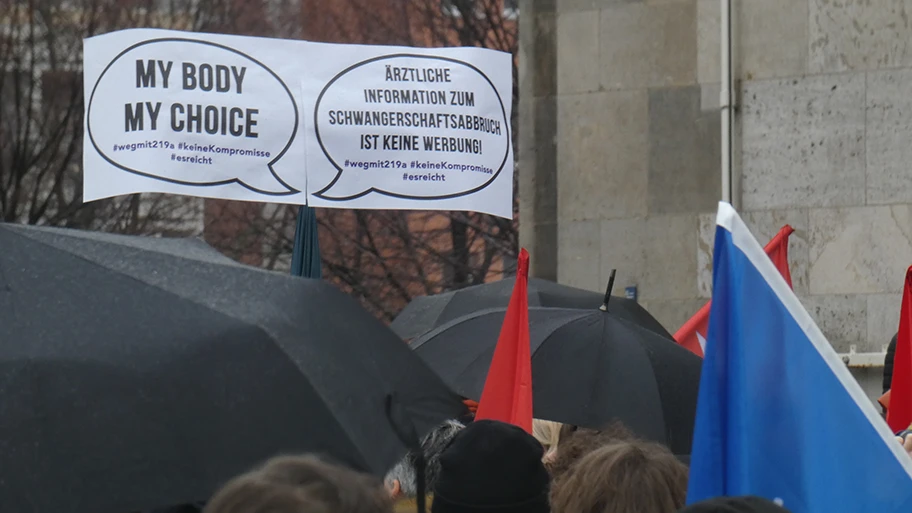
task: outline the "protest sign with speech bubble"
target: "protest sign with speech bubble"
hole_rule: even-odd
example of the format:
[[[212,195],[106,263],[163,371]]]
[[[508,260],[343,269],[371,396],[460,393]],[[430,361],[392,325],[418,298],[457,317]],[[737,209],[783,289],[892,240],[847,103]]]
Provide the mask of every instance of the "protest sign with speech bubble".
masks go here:
[[[513,155],[510,123],[512,95],[512,57],[505,53],[476,48],[425,49],[309,43],[322,58],[311,62],[302,84],[305,111],[308,115],[308,202],[311,206],[346,208],[473,210],[512,218]]]
[[[138,192],[164,192],[216,198],[367,209],[474,210],[512,219],[513,157],[511,125],[512,55],[480,48],[429,49],[333,44],[134,28],[89,38],[84,41],[85,98],[84,193],[85,201]]]
[[[86,201],[135,192],[167,192],[218,198],[305,203],[304,143],[301,128],[297,63],[301,42],[152,30],[126,30],[85,40],[86,135],[84,194]]]

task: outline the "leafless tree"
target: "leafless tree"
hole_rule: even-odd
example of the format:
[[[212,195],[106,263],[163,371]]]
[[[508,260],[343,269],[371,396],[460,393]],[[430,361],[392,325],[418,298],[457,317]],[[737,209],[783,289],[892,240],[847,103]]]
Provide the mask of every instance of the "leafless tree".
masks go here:
[[[290,33],[298,27],[297,18],[276,14],[295,2],[291,0],[270,0],[269,8],[253,8],[255,3],[243,0],[0,0],[0,221],[87,228],[132,233],[177,235],[202,231],[202,201],[194,198],[154,194],[132,195],[83,204],[82,191],[82,157],[84,100],[82,69],[82,38],[127,27],[151,27],[209,31],[275,33],[277,23]]]
[[[318,213],[321,250],[325,277],[359,298],[366,307],[383,319],[390,320],[414,297],[489,281],[514,270],[518,244],[516,219],[517,205],[514,197],[514,219],[509,220],[471,212],[360,211],[321,209]],[[400,4],[370,0],[335,0],[333,15],[321,17],[317,33],[304,33],[307,39],[368,44],[396,44],[416,46],[472,46],[496,49],[516,55],[518,41],[516,13],[500,0],[406,0]],[[265,248],[264,266],[286,270],[292,248],[297,207],[271,209],[255,229],[265,236],[257,242]],[[516,61],[514,57],[513,116],[517,115]]]
[[[341,42],[425,46],[482,46],[517,54],[517,23],[506,14],[501,0],[332,0],[56,0],[0,0],[0,220],[96,229],[132,233],[176,235],[206,231],[207,239],[230,256],[256,265],[285,270],[290,257],[297,207],[206,200],[205,215],[202,200],[179,196],[150,194],[132,195],[84,204],[81,195],[83,109],[82,38],[132,26],[276,37],[294,37]],[[517,248],[516,222],[476,213],[446,212],[360,211],[323,209],[318,213],[325,276],[353,294],[380,317],[389,320],[413,297],[481,282],[511,271]],[[321,34],[306,33],[309,27],[320,27]],[[514,117],[517,97],[514,87]]]

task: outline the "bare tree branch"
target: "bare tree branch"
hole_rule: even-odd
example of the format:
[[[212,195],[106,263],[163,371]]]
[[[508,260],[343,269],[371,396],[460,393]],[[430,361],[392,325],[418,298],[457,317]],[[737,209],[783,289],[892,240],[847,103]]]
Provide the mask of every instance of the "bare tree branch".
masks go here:
[[[418,295],[431,294],[499,278],[505,272],[514,271],[518,240],[515,218],[518,205],[514,199],[514,220],[506,220],[483,214],[459,212],[348,211],[322,210],[318,213],[323,264],[326,277],[361,299],[365,306],[384,319],[391,320],[405,304]],[[377,12],[377,3],[369,0],[340,0],[334,3],[334,11],[345,16],[331,21],[324,18],[316,38],[329,41],[424,46],[475,46],[492,48],[516,54],[518,41],[516,20],[506,18],[501,0],[443,0],[408,0],[394,13]],[[273,252],[291,252],[293,229],[288,227],[272,232],[281,239],[272,242]],[[382,35],[361,28],[371,25],[384,27]],[[514,114],[517,106],[517,91],[514,86]],[[294,216],[288,216],[286,222],[294,223]],[[274,262],[289,261],[281,257]],[[514,58],[513,75],[517,72]]]
[[[0,0],[0,220],[148,234],[186,234],[199,232],[202,225],[201,201],[193,198],[148,194],[127,196],[85,204],[81,195],[83,102],[82,69],[82,39],[103,32],[136,26],[189,29],[196,28],[190,20],[200,19],[201,4],[172,0],[168,6],[157,0]]]
[[[398,3],[367,0],[93,0],[0,0],[0,220],[149,234],[180,235],[206,230],[207,239],[232,258],[273,269],[288,269],[298,207],[206,200],[178,196],[154,194],[131,195],[83,204],[81,189],[83,133],[82,37],[135,26],[341,42],[422,46],[479,46],[517,54],[517,21],[504,16],[502,0],[404,0]],[[325,209],[317,212],[325,277],[360,299],[364,305],[381,318],[389,321],[414,297],[494,279],[512,270],[517,250],[517,223],[474,212],[353,211]],[[514,117],[518,92],[514,85]]]

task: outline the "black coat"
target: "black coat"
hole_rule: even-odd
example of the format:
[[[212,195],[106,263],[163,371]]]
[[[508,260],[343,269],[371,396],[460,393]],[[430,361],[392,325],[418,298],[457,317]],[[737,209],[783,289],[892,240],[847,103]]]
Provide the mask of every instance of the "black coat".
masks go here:
[[[892,339],[888,346],[884,362],[883,381],[883,394],[890,390],[893,376],[894,358],[898,332]]]

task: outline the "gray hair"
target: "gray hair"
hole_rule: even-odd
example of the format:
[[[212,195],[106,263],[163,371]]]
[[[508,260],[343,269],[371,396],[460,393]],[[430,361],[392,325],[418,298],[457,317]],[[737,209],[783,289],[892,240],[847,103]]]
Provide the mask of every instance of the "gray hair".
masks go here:
[[[436,483],[440,470],[439,458],[450,442],[465,426],[456,420],[449,420],[434,428],[421,442],[421,448],[426,462],[425,473],[426,491],[432,491]],[[416,464],[417,456],[414,452],[410,452],[386,474],[385,482],[390,483],[395,480],[399,480],[400,490],[405,497],[414,498],[417,494],[417,487]]]

